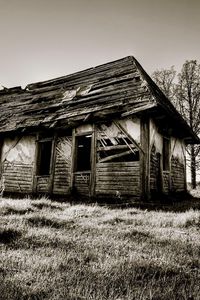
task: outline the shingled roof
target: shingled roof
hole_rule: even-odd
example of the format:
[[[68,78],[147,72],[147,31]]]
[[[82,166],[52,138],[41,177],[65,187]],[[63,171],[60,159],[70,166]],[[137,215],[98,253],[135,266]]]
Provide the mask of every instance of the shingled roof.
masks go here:
[[[78,123],[85,122],[89,120],[98,120],[105,119],[109,116],[115,117],[116,116],[121,117],[132,114],[144,112],[160,113],[162,112],[178,123],[182,133],[182,137],[186,138],[188,143],[195,143],[200,142],[198,138],[169,101],[143,69],[134,57],[129,56],[122,59],[108,63],[69,75],[50,80],[27,85],[25,89],[17,87],[6,89],[0,91],[0,133],[4,134],[13,131],[24,131],[32,129],[57,128],[64,128],[71,127]]]

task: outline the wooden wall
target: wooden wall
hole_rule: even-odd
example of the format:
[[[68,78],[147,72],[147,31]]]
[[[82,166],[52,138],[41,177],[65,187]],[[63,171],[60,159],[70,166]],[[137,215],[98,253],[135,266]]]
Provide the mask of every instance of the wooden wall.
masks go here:
[[[1,165],[2,163],[2,179],[1,181],[4,186],[4,191],[7,192],[32,193],[33,189],[34,169],[35,159],[36,138],[33,136],[23,136],[25,137],[6,138],[3,143],[2,150]],[[55,194],[62,194],[64,195],[69,193],[70,184],[71,176],[71,159],[72,137],[58,137],[56,143],[55,166],[53,172],[54,172],[53,181],[53,188],[52,192]],[[36,193],[49,193],[50,176],[37,176],[35,180],[36,180]]]
[[[162,158],[163,142],[163,136],[159,133],[158,129],[152,119],[150,122],[150,188],[152,193],[157,192],[159,184],[163,185],[161,188],[163,192],[167,194],[170,192],[177,192],[184,191],[186,186],[185,185],[186,180],[185,167],[185,146],[184,141],[174,137],[169,137],[170,145],[170,161],[169,170],[162,170],[162,164],[163,156]],[[159,172],[162,177],[163,178],[159,179]],[[158,160],[160,155],[160,161]]]
[[[113,196],[120,199],[124,196],[139,198],[141,194],[140,167],[139,151],[136,144],[140,145],[140,120],[137,118],[132,119],[131,118],[113,122],[109,124],[102,124],[98,127],[97,134],[97,153],[96,176],[95,194],[98,196]],[[131,154],[128,156],[122,154],[128,151]]]
[[[33,174],[34,159],[35,149],[35,138],[32,136],[23,136],[25,137],[6,138],[3,143],[2,150],[1,160],[2,170],[2,181],[4,184],[4,188],[5,192],[30,193],[32,192]]]
[[[129,196],[134,196],[138,198],[140,197],[140,167],[139,161],[134,162],[117,162],[101,163],[97,163],[96,176],[96,195],[113,195],[117,197],[124,196],[124,195]]]
[[[53,189],[53,193],[56,194],[61,194],[65,195],[69,193],[71,177],[71,167],[72,137],[58,137],[56,145],[56,152],[54,178]]]

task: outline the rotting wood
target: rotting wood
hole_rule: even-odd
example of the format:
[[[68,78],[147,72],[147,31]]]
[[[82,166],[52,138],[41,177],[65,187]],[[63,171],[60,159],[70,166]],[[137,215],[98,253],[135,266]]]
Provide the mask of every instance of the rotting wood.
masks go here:
[[[106,162],[114,159],[119,158],[132,153],[132,150],[130,150],[117,154],[111,155],[105,158],[99,160],[99,163],[104,162]]]
[[[97,152],[100,151],[104,151],[117,150],[126,149],[130,147],[132,148],[136,146],[134,144],[130,144],[128,145],[119,145],[109,146],[99,147],[97,148]]]
[[[146,110],[156,107],[156,104],[154,103],[149,103],[149,104],[142,106],[138,108],[135,108],[129,111],[122,113],[122,117],[128,116],[136,113],[141,112],[145,110]]]
[[[56,146],[57,138],[57,134],[54,134],[53,140],[52,143],[51,156],[50,167],[50,171],[49,188],[49,193],[52,194],[53,192],[53,188],[55,173],[56,156]]]
[[[91,183],[90,190],[90,194],[93,198],[95,196],[95,192],[96,176],[96,159],[97,145],[97,141],[96,134],[97,134],[96,130],[96,126],[94,124],[93,126],[92,140],[91,145],[91,170],[90,185]]]
[[[131,135],[127,132],[126,131],[121,125],[122,124],[120,124],[116,121],[114,121],[114,123],[119,129],[121,131],[126,135],[124,136],[127,136],[130,140],[137,148],[139,150],[144,153],[144,152],[140,145],[135,141]]]
[[[140,160],[141,164],[140,165],[140,169],[141,175],[140,173],[141,179],[141,196],[144,201],[149,199],[150,195],[150,163],[149,144],[149,120],[147,117],[143,117],[142,119],[141,117],[141,146],[143,150],[142,153]]]

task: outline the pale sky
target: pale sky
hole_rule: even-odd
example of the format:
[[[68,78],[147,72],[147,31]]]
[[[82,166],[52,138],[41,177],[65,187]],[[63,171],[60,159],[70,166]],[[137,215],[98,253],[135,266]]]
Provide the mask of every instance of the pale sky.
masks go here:
[[[72,73],[90,67],[131,55],[136,57],[146,71],[150,74],[156,69],[167,68],[174,64],[178,71],[186,59],[197,59],[200,64],[200,0],[0,0],[0,84],[9,87],[21,85],[24,87],[28,83],[45,80]]]

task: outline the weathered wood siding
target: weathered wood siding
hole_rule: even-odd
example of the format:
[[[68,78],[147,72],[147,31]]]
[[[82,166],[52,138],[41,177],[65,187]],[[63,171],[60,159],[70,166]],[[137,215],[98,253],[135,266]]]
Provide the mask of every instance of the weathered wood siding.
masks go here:
[[[1,162],[2,166],[2,184],[3,182],[5,192],[30,193],[32,192],[33,176],[33,167],[35,148],[35,138],[32,136],[25,136],[23,137],[17,137],[12,139],[10,138],[6,138],[3,143],[2,152]]]
[[[184,142],[180,139],[173,137],[169,138],[170,145],[169,170],[162,170],[162,163],[163,157],[162,158],[163,145],[163,137],[158,131],[158,129],[151,119],[150,126],[150,189],[152,193],[158,191],[159,182],[160,180],[159,176],[160,176],[162,172],[162,184],[163,192],[168,194],[170,192],[179,192],[185,190],[185,182],[186,178],[185,169],[185,146]],[[159,155],[161,160],[161,164],[160,166]]]
[[[133,196],[139,197],[141,192],[140,189],[140,174],[139,161],[134,162],[124,162],[102,163],[97,163],[97,167],[96,172],[97,172],[96,179],[96,194],[99,195],[113,195],[118,196],[122,195]]]
[[[76,192],[82,195],[89,196],[90,194],[90,172],[79,172],[81,173],[76,173],[74,176],[74,186],[76,190]]]
[[[171,185],[172,191],[177,192],[184,191],[186,187],[186,180],[185,175],[186,177],[186,172],[185,167],[186,169],[185,160],[185,146],[184,141],[172,138],[172,144],[171,163]]]
[[[40,193],[48,193],[49,191],[49,180],[50,180],[49,176],[38,176],[37,179],[37,192]]]
[[[53,192],[55,194],[62,194],[64,195],[69,193],[70,184],[71,176],[71,161],[72,141],[72,137],[58,137],[56,145],[56,158],[54,175]]]
[[[167,194],[170,192],[170,172],[168,171],[163,171],[163,192]]]
[[[159,170],[160,172],[160,164],[159,155],[156,151],[155,145],[153,145],[151,149],[150,156],[150,189],[153,193],[154,190],[154,192],[158,190],[160,177]]]
[[[152,194],[157,193],[160,187],[161,190],[161,184],[162,186],[161,179],[163,182],[163,178],[161,178],[161,176],[163,177],[164,176],[161,169],[161,165],[160,160],[162,160],[162,149],[163,145],[162,136],[158,131],[158,130],[153,121],[154,120],[150,120],[150,190]]]
[[[139,198],[141,194],[140,177],[140,163],[139,158],[136,154],[138,151],[137,147],[133,144],[133,140],[140,145],[140,120],[136,118],[130,118],[117,121],[99,128],[97,136],[97,151],[96,177],[95,193],[97,196],[106,195],[115,196],[119,198],[122,196],[130,196]],[[126,155],[122,156],[124,152],[130,152],[131,157]],[[117,159],[117,154],[121,161],[115,161],[115,156]],[[102,158],[101,152],[103,152],[106,158]],[[121,131],[117,124],[119,124],[123,130]],[[111,155],[108,149],[117,149],[115,150],[111,150]],[[125,146],[123,143],[125,140]]]

